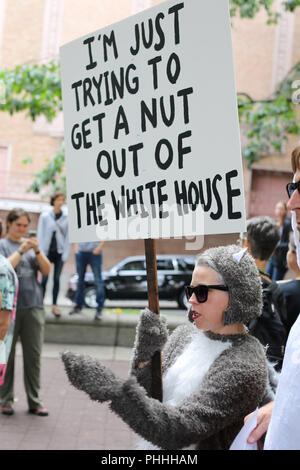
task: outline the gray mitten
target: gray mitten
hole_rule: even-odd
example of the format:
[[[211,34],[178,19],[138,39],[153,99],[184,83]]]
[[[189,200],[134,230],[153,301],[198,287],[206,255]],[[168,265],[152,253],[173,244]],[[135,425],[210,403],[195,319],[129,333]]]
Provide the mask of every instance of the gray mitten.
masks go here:
[[[97,360],[90,357],[70,352],[69,350],[62,353],[62,360],[63,360],[66,372],[71,383],[74,387],[87,393],[92,400],[103,402],[110,400],[117,396],[123,384],[122,380],[116,377],[112,371],[103,365]]]
[[[166,318],[160,316],[154,313],[147,308],[142,311],[139,323],[137,327],[134,348],[134,359],[135,363],[138,363],[151,360],[155,352],[160,351],[168,339],[168,332],[166,324]]]
[[[162,349],[168,338],[168,333],[166,325],[166,319],[152,312],[147,308],[142,311],[136,331],[136,336],[133,351],[133,357],[131,363],[131,369],[130,374],[136,377],[140,385],[142,385],[149,397],[152,393],[152,373],[151,360],[154,354]]]

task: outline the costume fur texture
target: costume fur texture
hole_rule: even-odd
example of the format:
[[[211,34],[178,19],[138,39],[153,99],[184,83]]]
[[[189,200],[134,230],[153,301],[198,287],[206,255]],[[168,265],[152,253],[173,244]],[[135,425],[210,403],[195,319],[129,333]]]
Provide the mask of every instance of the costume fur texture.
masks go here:
[[[114,375],[110,370],[94,359],[65,351],[62,356],[69,379],[74,386],[88,393],[91,398],[100,402],[109,401],[111,409],[125,421],[135,432],[154,445],[164,449],[181,449],[192,445],[198,449],[228,449],[242,426],[244,417],[255,409],[260,403],[270,401],[273,397],[272,391],[268,383],[268,369],[264,349],[256,339],[247,334],[239,335],[216,335],[212,333],[197,331],[194,325],[179,326],[168,338],[165,320],[146,309],[142,314],[138,325],[130,376],[127,380],[122,380]],[[155,351],[163,348],[162,358],[165,403],[151,398],[151,366],[149,362]],[[176,374],[188,369],[179,381]],[[142,362],[144,367],[138,367]]]

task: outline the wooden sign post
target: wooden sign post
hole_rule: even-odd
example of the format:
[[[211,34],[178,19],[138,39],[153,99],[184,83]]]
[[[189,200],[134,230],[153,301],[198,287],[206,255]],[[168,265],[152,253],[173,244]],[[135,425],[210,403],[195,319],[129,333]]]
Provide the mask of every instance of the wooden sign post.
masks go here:
[[[158,315],[160,314],[159,307],[159,302],[158,287],[157,276],[156,253],[156,244],[155,240],[151,239],[147,239],[144,241],[145,245],[146,264],[147,272],[148,296],[148,301],[149,309]],[[162,394],[162,385],[161,362],[161,356],[160,352],[156,352],[152,359],[152,397],[157,399],[162,402],[163,395]]]
[[[167,0],[151,8],[63,45],[60,49],[66,159],[67,198],[70,242],[129,240],[144,240],[147,265],[149,308],[159,315],[155,244],[156,239],[195,237],[199,235],[235,233],[245,231],[245,208],[241,151],[228,0]],[[161,381],[159,360],[156,356],[153,360],[153,393],[161,400]]]

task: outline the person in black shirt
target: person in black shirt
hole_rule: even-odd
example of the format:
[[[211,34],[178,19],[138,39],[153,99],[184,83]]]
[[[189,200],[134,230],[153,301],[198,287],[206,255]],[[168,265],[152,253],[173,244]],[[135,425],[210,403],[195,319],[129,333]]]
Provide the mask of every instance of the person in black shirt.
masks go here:
[[[275,216],[277,225],[279,229],[280,239],[273,254],[272,255],[267,265],[266,270],[271,279],[275,281],[283,279],[287,271],[287,262],[286,258],[288,249],[289,240],[289,236],[292,229],[291,224],[291,219],[287,215],[287,204],[283,201],[279,201],[275,207]]]
[[[255,260],[256,265],[260,274],[263,292],[264,303],[261,315],[255,322],[250,322],[248,326],[250,333],[258,339],[267,349],[267,356],[271,363],[276,363],[275,369],[280,371],[282,365],[287,337],[286,317],[287,317],[285,298],[277,282],[271,280],[269,276],[266,272],[266,267],[268,259],[274,250],[279,240],[280,235],[278,226],[270,217],[264,216],[257,216],[247,221],[247,233],[244,237],[242,244],[246,247]]]

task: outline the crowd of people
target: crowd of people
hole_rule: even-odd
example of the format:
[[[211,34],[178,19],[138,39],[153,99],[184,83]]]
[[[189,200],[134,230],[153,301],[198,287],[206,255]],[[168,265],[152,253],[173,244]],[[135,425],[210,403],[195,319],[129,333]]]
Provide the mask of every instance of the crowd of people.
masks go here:
[[[241,233],[237,244],[211,248],[200,254],[197,258],[190,285],[186,287],[186,295],[190,305],[187,324],[179,327],[169,336],[164,319],[147,309],[142,312],[138,323],[130,375],[126,380],[121,379],[98,361],[88,357],[66,352],[62,356],[69,379],[74,386],[86,392],[94,401],[109,402],[112,410],[142,437],[139,448],[148,449],[229,449],[236,435],[255,409],[259,407],[257,426],[249,437],[249,442],[258,442],[258,448],[271,449],[300,449],[300,409],[298,393],[300,374],[299,361],[294,360],[300,333],[300,253],[299,242],[300,220],[300,146],[292,152],[293,181],[287,185],[288,203],[281,201],[276,204],[275,218],[260,216],[248,219],[245,233]],[[64,209],[65,195],[57,191],[51,198],[50,210],[40,215],[37,233],[28,231],[30,223],[29,213],[21,209],[10,210],[6,220],[6,236],[0,240],[0,406],[3,414],[12,415],[14,395],[14,367],[16,340],[20,338],[23,350],[24,380],[29,412],[39,416],[47,416],[48,412],[39,397],[41,352],[45,321],[44,296],[52,263],[54,267],[51,311],[57,319],[62,315],[57,303],[61,273],[70,251],[68,236],[68,217]],[[104,285],[101,276],[103,242],[89,242],[76,245],[75,250],[78,284],[74,306],[69,314],[79,313],[83,305],[83,290],[86,267],[90,265],[95,277],[97,300],[96,321],[101,318],[105,297]],[[151,397],[151,359],[158,350],[162,354],[163,402]],[[292,278],[285,279],[286,272],[293,272]],[[286,215],[291,211],[291,219]]]

